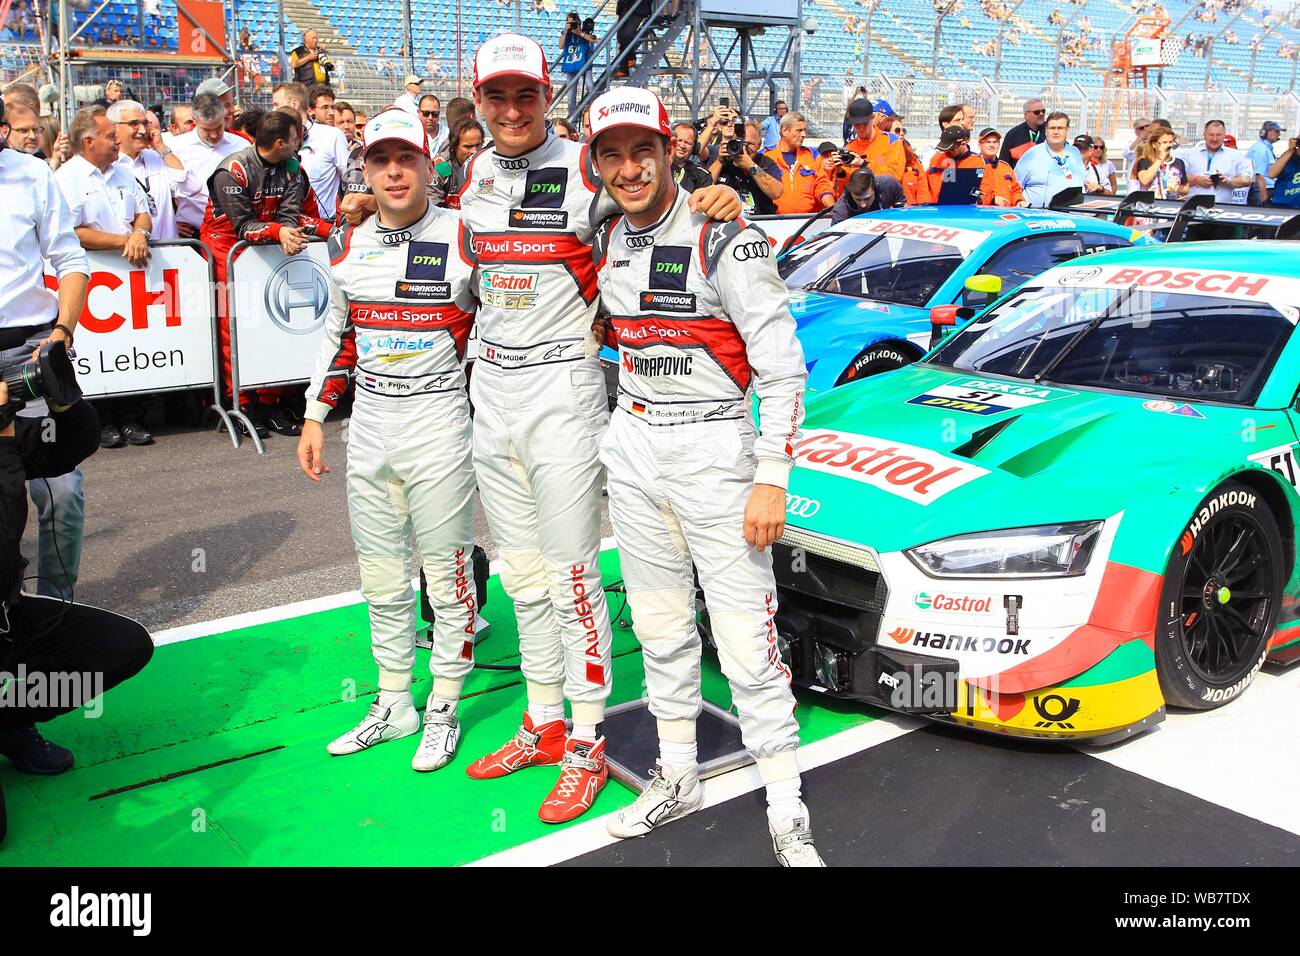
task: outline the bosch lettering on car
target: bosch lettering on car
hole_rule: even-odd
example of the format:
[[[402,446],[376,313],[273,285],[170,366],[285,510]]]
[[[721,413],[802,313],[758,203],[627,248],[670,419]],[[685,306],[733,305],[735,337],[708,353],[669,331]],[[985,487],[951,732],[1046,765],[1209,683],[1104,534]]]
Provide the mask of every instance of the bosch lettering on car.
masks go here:
[[[1300,381],[1294,322],[1275,295],[1300,283],[1300,264],[1288,242],[1263,240],[1112,249],[1036,276],[951,333],[922,361],[811,400],[788,495],[820,502],[817,510],[790,513],[775,565],[796,683],[989,731],[1054,740],[1116,741],[1156,726],[1169,706],[1210,710],[1246,693],[1263,663],[1300,660],[1300,581],[1290,571],[1298,556],[1290,530],[1300,518],[1292,406]],[[927,675],[959,673],[957,706],[940,714],[895,699],[881,673],[897,678],[900,653]],[[903,501],[888,480],[893,469],[916,460],[936,469],[957,468],[938,498],[921,509]],[[958,385],[973,405],[1002,406],[1003,415],[952,414],[917,397],[958,398]],[[1098,461],[1124,462],[1112,480],[1097,481]],[[913,472],[898,471],[894,480],[916,491]]]
[[[988,276],[1000,283],[1004,294],[1043,269],[1094,250],[1148,242],[1147,237],[1131,229],[1087,216],[1026,209],[1009,214],[995,207],[949,206],[883,210],[864,214],[829,227],[781,256],[777,265],[791,290],[791,303],[809,365],[809,391],[822,391],[881,373],[920,359],[930,347],[934,331],[930,311],[934,306],[975,304],[965,283],[977,276]],[[970,408],[952,406],[953,411],[972,412]]]

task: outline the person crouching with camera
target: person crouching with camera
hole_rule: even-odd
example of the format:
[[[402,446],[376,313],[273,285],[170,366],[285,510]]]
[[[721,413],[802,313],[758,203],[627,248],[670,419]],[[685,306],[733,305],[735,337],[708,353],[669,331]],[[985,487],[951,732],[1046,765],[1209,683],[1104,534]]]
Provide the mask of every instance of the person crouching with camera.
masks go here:
[[[68,563],[77,561],[80,551],[80,487],[77,483],[76,541],[66,540],[68,498],[51,489],[99,446],[99,423],[93,408],[81,397],[66,349],[84,302],[89,267],[71,224],[70,213],[47,165],[38,159],[0,146],[0,191],[7,199],[0,211],[0,227],[8,240],[0,249],[0,751],[21,772],[56,775],[72,767],[72,752],[44,740],[34,726],[88,703],[90,694],[58,699],[26,693],[35,675],[45,675],[47,689],[55,675],[86,674],[96,695],[137,673],[149,660],[154,645],[140,624],[103,610],[78,605],[65,598],[23,593],[24,581],[37,585],[32,590],[48,591],[56,567],[71,591]],[[20,545],[27,518],[27,481],[43,513],[37,574],[25,577]],[[44,286],[42,259],[47,259],[61,282],[57,297]],[[0,841],[8,828],[0,791]],[[0,144],[7,131],[0,105]],[[17,417],[25,409],[40,417]],[[48,399],[48,414],[39,406]]]

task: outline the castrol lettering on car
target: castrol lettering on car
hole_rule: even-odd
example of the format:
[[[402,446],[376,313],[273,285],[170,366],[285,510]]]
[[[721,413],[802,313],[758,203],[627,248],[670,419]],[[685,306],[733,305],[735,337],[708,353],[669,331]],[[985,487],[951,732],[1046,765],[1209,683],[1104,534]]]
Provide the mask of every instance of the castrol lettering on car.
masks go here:
[[[795,455],[795,467],[824,472],[867,484],[886,492],[924,506],[963,485],[989,473],[983,468],[912,445],[848,432],[820,429],[805,429]]]

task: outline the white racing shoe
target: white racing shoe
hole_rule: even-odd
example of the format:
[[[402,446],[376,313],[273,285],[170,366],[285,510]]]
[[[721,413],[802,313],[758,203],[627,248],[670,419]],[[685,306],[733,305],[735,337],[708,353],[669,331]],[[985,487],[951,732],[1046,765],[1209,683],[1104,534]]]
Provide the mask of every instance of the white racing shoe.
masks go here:
[[[807,808],[801,803],[801,813],[791,820],[785,822],[783,828],[778,830],[769,819],[769,830],[778,862],[784,867],[826,867],[814,845]]]
[[[688,768],[670,777],[664,775],[657,761],[651,773],[651,783],[636,799],[633,804],[619,811],[606,822],[607,833],[618,838],[639,837],[662,825],[695,812],[703,805],[702,787],[696,767]]]
[[[412,735],[420,729],[420,716],[411,704],[404,707],[384,707],[376,700],[371,706],[366,716],[354,729],[327,744],[327,751],[333,755],[345,755],[355,753],[380,743]]]
[[[449,707],[443,704],[443,709],[438,712],[427,706],[425,713],[422,738],[411,763],[413,769],[420,772],[431,772],[441,768],[451,761],[457,750],[460,734],[458,717],[448,712]]]

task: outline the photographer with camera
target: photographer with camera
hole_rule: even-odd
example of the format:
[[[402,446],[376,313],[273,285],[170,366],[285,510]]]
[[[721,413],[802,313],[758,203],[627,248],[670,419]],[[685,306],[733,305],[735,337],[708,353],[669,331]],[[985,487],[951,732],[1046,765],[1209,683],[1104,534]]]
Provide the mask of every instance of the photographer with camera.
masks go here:
[[[1286,149],[1274,162],[1268,171],[1268,176],[1275,181],[1271,193],[1269,205],[1287,208],[1300,208],[1300,138],[1292,137],[1289,141]]]
[[[21,593],[25,561],[19,548],[27,516],[24,481],[35,484],[67,474],[96,450],[99,439],[98,417],[81,395],[62,340],[43,344],[38,359],[4,366],[0,390],[0,673],[10,680],[0,700],[0,751],[23,773],[47,775],[62,773],[73,765],[73,753],[44,739],[34,726],[88,704],[95,697],[139,672],[151,658],[154,644],[140,623],[101,609],[52,598]],[[12,681],[13,674],[23,674],[26,684],[43,675],[45,685],[64,693],[29,704],[20,685]],[[16,391],[24,387],[26,398],[49,399],[49,415],[44,418],[15,417],[27,402]],[[0,841],[7,833],[7,817],[0,791]],[[65,681],[65,677],[84,675],[89,681]]]
[[[773,161],[761,152],[762,130],[758,123],[736,119],[731,129],[726,129],[714,160],[708,170],[715,183],[733,188],[741,198],[747,212],[760,215],[771,215],[776,213],[775,201],[782,196],[784,189],[781,179],[781,170]]]
[[[290,52],[290,67],[293,71],[296,82],[308,85],[315,83],[330,84],[330,74],[334,69],[334,65],[327,52],[319,45],[316,31],[309,29],[303,35],[303,43]]]
[[[75,219],[48,164],[39,159],[3,145],[9,129],[4,106],[0,103],[0,183],[7,201],[0,207],[0,228],[8,241],[0,246],[0,366],[16,365],[34,356],[40,346],[56,341],[70,347],[85,299],[89,273],[88,261],[75,230]],[[84,525],[84,500],[79,469],[44,484],[32,484],[31,495],[38,512],[38,593],[53,597],[70,593],[78,573]],[[44,286],[45,259],[60,283],[57,295]],[[27,412],[35,416],[44,410],[34,405]]]

